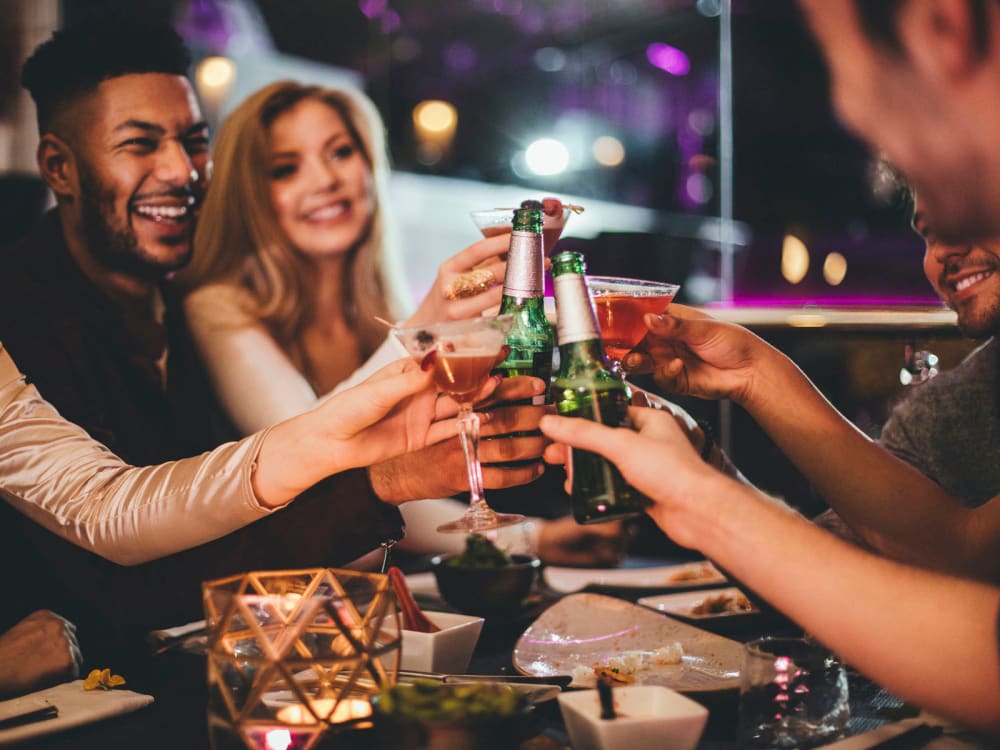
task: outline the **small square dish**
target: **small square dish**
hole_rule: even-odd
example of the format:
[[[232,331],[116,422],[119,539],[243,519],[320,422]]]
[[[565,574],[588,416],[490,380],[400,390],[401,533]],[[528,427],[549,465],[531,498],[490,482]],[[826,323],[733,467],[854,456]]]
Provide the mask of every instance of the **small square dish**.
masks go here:
[[[617,718],[602,720],[600,700],[596,689],[560,693],[557,700],[574,750],[617,750],[624,748],[631,750],[658,750],[669,747],[673,750],[693,750],[698,743],[708,718],[708,710],[697,702],[663,686],[646,685],[621,687],[614,690],[613,697]]]
[[[758,614],[760,610],[752,603],[740,589],[733,587],[709,590],[691,591],[639,598],[637,604],[656,611],[693,622]]]
[[[401,657],[401,670],[457,674],[464,673],[467,668],[484,623],[483,617],[441,612],[427,611],[426,617],[442,630],[435,633],[424,633],[407,630],[402,630]]]

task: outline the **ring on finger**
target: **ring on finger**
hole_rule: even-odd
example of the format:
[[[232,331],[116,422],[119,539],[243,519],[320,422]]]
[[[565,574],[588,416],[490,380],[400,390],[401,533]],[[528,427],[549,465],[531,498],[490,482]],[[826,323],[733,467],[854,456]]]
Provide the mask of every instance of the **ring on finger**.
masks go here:
[[[497,282],[495,275],[491,269],[480,268],[459,274],[451,281],[445,294],[446,298],[450,300],[462,299],[475,296],[486,291],[495,286]]]

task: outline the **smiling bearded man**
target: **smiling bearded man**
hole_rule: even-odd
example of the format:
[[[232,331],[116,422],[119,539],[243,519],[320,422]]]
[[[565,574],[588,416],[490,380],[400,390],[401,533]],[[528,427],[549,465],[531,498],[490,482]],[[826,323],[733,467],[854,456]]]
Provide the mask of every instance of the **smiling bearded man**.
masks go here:
[[[132,465],[148,466],[197,455],[237,436],[222,415],[206,373],[196,353],[170,274],[190,261],[195,223],[209,173],[208,133],[186,74],[190,60],[178,35],[168,28],[127,28],[118,20],[62,30],[38,48],[23,68],[23,82],[36,101],[41,141],[36,155],[40,173],[55,195],[56,206],[26,238],[0,252],[0,338],[19,368],[58,410]],[[52,607],[74,622],[92,666],[117,665],[136,685],[146,664],[144,637],[149,630],[196,619],[201,613],[200,581],[251,569],[341,565],[402,534],[400,512],[374,494],[365,469],[353,469],[314,485],[286,508],[213,542],[133,567],[121,567],[73,545],[0,502],[0,565],[11,572],[5,615]],[[86,511],[95,498],[84,490],[60,501]],[[24,454],[25,473],[38,469],[38,455]],[[108,516],[125,528],[129,517]]]

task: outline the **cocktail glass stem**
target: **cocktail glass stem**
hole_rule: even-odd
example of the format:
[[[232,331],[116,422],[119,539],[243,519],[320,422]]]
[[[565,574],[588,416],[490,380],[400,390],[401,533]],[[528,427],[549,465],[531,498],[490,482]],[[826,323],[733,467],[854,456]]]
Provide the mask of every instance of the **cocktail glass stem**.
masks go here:
[[[480,419],[477,413],[472,410],[471,404],[461,404],[457,420],[460,439],[465,457],[470,489],[470,506],[465,515],[466,519],[471,526],[485,528],[494,526],[496,522],[496,514],[487,504],[484,497],[482,467],[479,456]]]

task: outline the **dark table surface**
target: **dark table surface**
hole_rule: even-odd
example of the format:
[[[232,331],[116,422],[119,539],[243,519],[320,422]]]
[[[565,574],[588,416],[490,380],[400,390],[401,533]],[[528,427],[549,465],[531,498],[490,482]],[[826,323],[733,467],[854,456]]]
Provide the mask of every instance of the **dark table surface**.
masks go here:
[[[205,657],[177,650],[155,657],[149,674],[129,686],[155,696],[156,700],[149,708],[19,745],[27,750],[110,750],[118,748],[178,749],[195,750],[210,748],[205,718],[207,699]],[[516,639],[547,606],[557,600],[558,594],[539,585],[534,592],[523,615],[487,622],[467,672],[476,674],[516,674],[511,659]],[[860,675],[849,671],[852,717],[849,730],[852,734],[870,730],[907,710],[900,701]],[[735,690],[691,695],[709,708],[710,718],[698,750],[734,750],[741,747],[736,738],[737,694]],[[522,750],[560,750],[569,744],[555,699],[535,708],[532,730],[534,736],[519,746]],[[768,609],[736,628],[731,623],[721,634],[742,641],[765,635],[802,634],[795,625]],[[371,732],[327,737],[317,748],[363,748],[390,747],[379,742]],[[633,600],[649,592],[644,591],[588,586],[587,590]],[[449,609],[442,601],[418,597],[421,605],[431,609]],[[648,561],[632,560],[630,565],[640,565]]]

